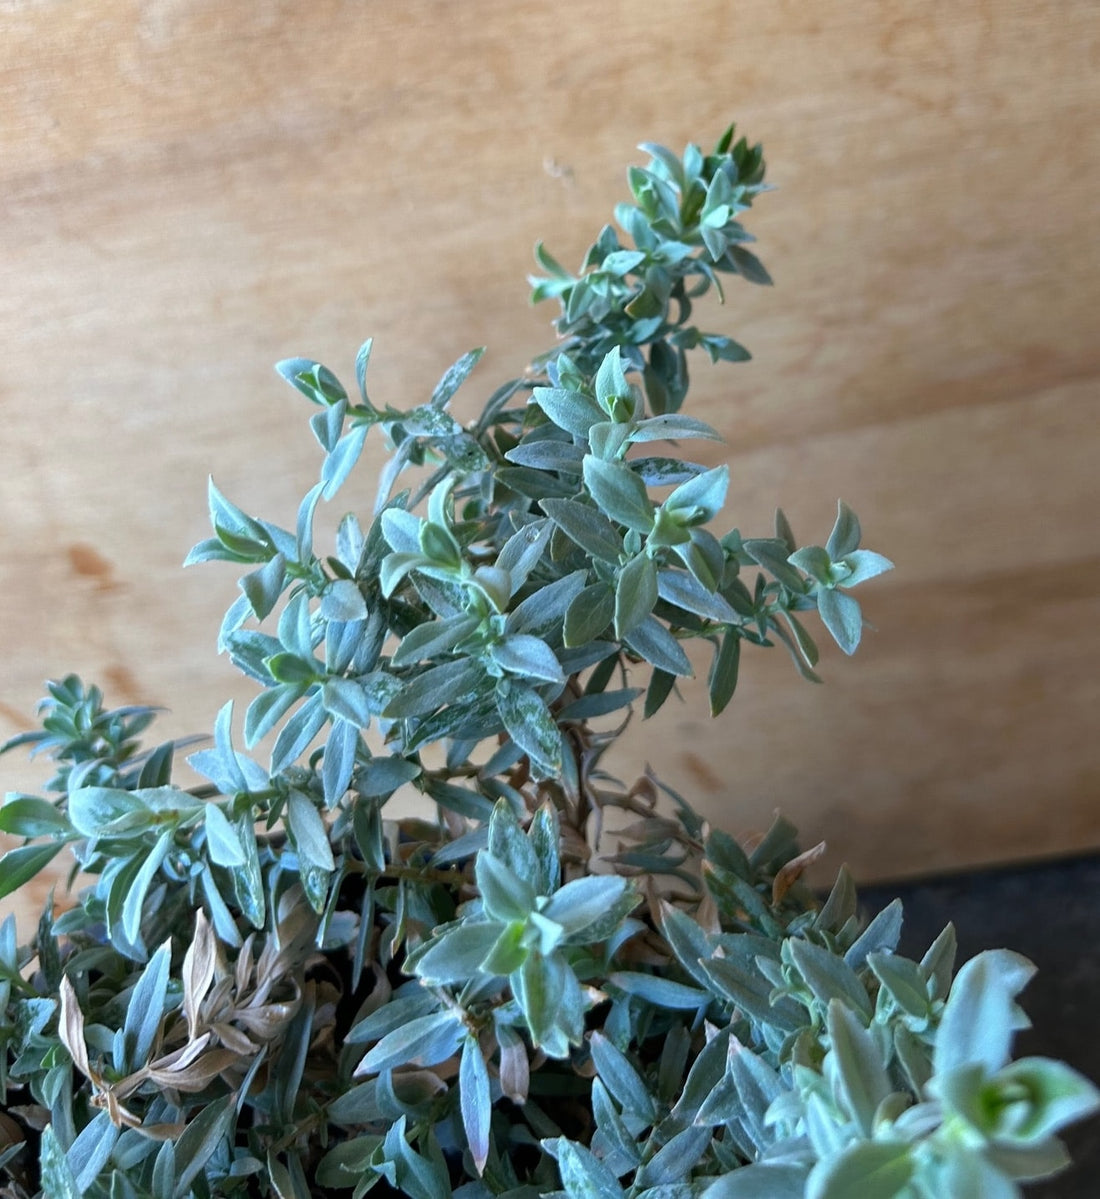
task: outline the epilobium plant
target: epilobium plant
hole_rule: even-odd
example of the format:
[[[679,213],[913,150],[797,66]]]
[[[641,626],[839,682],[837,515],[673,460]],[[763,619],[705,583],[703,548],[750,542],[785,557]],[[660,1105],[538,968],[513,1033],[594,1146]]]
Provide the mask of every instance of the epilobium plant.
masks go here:
[[[740,218],[765,188],[763,156],[729,131],[711,154],[646,146],[652,161],[630,172],[631,193],[573,276],[540,248],[535,297],[559,300],[558,345],[463,424],[448,409],[480,353],[463,356],[423,405],[380,408],[366,392],[369,342],[359,354],[352,393],[324,365],[296,359],[277,368],[316,408],[310,423],[324,462],[291,530],[246,514],[210,486],[212,533],[188,561],[226,560],[246,569],[219,644],[259,688],[238,729],[228,704],[190,765],[209,782],[185,787],[173,781],[174,745],[139,750],[150,710],[105,711],[100,692],[73,677],[51,684],[41,731],[14,738],[54,757],[48,798],[12,794],[0,811],[0,830],[27,840],[0,860],[0,893],[15,892],[67,846],[88,885],[63,912],[50,905],[23,946],[9,917],[0,930],[0,1125],[3,1199],[208,1199],[212,1196],[638,1199],[926,1199],[1011,1195],[1066,1163],[1057,1130],[1096,1107],[1097,1092],[1064,1064],[1008,1056],[1030,963],[1006,950],[983,954],[954,974],[955,938],[949,926],[918,963],[896,953],[902,912],[896,903],[865,926],[846,870],[822,905],[799,878],[809,860],[784,820],[744,846],[646,774],[625,785],[608,774],[603,757],[635,706],[651,717],[700,662],[715,715],[732,699],[742,645],[784,644],[811,679],[818,651],[801,619],[813,609],[845,653],[858,648],[863,619],[852,589],[891,565],[860,545],[860,523],[843,503],[824,545],[799,546],[781,514],[772,537],[745,537],[721,523],[728,471],[699,465],[680,449],[717,433],[682,411],[692,349],[735,363],[748,355],[736,342],[692,324],[695,303],[726,276],[769,282]],[[344,483],[373,429],[392,446],[373,515],[342,519],[331,547],[315,549],[314,514]],[[412,788],[435,804],[436,822],[402,816],[390,797]],[[239,751],[267,739],[263,762]]]

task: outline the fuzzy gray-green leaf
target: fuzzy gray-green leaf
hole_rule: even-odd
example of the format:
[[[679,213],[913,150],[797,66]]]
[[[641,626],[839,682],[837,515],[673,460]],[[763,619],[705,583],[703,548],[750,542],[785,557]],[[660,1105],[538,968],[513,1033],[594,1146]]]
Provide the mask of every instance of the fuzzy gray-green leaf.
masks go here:
[[[615,521],[639,532],[646,533],[652,529],[654,521],[654,506],[641,479],[624,463],[600,460],[590,455],[584,459],[583,468],[585,485],[603,513]]]
[[[819,614],[826,627],[844,653],[851,655],[857,650],[861,639],[863,622],[860,605],[854,598],[836,589],[820,588],[817,597]]]
[[[564,389],[539,387],[533,390],[532,399],[555,425],[577,436],[586,437],[592,425],[605,419],[605,414],[596,402],[581,393]]]
[[[490,1150],[490,1125],[492,1108],[488,1070],[476,1036],[468,1033],[463,1042],[459,1072],[460,1108],[468,1145],[478,1174],[483,1173]]]
[[[496,688],[496,701],[501,720],[512,739],[531,759],[533,764],[547,775],[555,775],[561,768],[561,735],[557,725],[546,704],[534,689],[514,679],[504,679]]]
[[[650,614],[658,598],[658,584],[656,567],[649,555],[639,554],[627,562],[620,570],[615,589],[614,624],[616,637],[621,639],[638,627]]]
[[[992,1072],[1002,1067],[1008,1059],[1012,1036],[1018,1025],[1015,998],[1035,973],[1035,965],[1020,955],[1004,949],[985,951],[966,963],[955,978],[941,1020],[936,1040],[934,1061],[936,1073],[945,1073],[958,1067],[977,1064]]]
[[[648,616],[623,639],[629,648],[658,669],[677,676],[691,676],[693,671],[690,661],[678,640],[654,616]]]
[[[854,1196],[864,1199],[893,1199],[904,1192],[915,1171],[915,1163],[910,1145],[899,1141],[868,1141],[857,1143],[845,1148],[831,1158],[823,1160],[812,1171],[807,1185],[806,1199],[850,1199]]]
[[[324,870],[334,870],[334,861],[327,831],[321,816],[315,804],[308,796],[297,790],[291,790],[287,807],[289,828],[299,853],[305,862]]]
[[[867,1136],[872,1132],[874,1115],[878,1105],[892,1090],[885,1066],[874,1040],[858,1017],[839,1000],[833,998],[828,1005],[827,1026],[832,1046],[829,1063],[850,1112]]]

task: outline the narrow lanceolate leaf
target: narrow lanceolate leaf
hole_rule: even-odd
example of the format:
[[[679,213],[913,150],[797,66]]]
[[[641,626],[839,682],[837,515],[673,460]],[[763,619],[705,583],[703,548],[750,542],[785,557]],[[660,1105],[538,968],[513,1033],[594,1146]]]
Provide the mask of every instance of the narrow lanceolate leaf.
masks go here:
[[[953,983],[936,1038],[934,1060],[935,1074],[944,1074],[961,1066],[980,1065],[992,1074],[1007,1062],[1013,1032],[1019,1027],[1015,997],[1035,974],[1035,966],[1027,959],[1007,949],[985,951],[969,961],[961,968]]]
[[[349,579],[335,579],[325,590],[321,598],[319,613],[325,620],[341,622],[347,622],[364,619],[369,615],[365,600],[357,584]]]
[[[535,1046],[547,1047],[558,1035],[558,1020],[566,997],[567,973],[570,969],[559,954],[544,955],[537,952],[531,952],[518,971],[511,976],[514,989],[525,1017]]]
[[[867,1137],[872,1133],[874,1113],[879,1104],[890,1092],[892,1087],[875,1041],[856,1015],[846,1007],[843,1001],[834,999],[829,1003],[826,1023],[833,1050],[827,1059],[827,1067],[839,1084],[841,1094],[850,1113]]]
[[[405,636],[394,652],[390,662],[392,666],[406,665],[430,659],[451,649],[477,628],[477,617],[463,614],[454,617],[427,622],[416,626]]]
[[[227,1136],[234,1123],[236,1095],[229,1094],[200,1109],[199,1113],[188,1125],[176,1143],[176,1157],[177,1175],[173,1199],[181,1199],[190,1193],[191,1184]]]
[[[360,682],[342,677],[332,677],[326,680],[322,688],[322,703],[331,716],[339,718],[351,724],[357,729],[362,729],[369,725],[372,712],[370,699]]]
[[[817,595],[819,613],[824,624],[842,651],[849,655],[853,654],[859,646],[862,632],[862,617],[859,602],[852,597],[840,591],[821,588]]]
[[[9,795],[0,809],[0,830],[14,836],[31,838],[42,836],[53,836],[73,831],[64,813],[53,803],[33,796]]]
[[[490,653],[496,664],[509,673],[524,678],[564,684],[565,679],[559,662],[553,651],[545,641],[529,634],[511,634],[492,646]]]
[[[656,1117],[656,1108],[647,1086],[634,1065],[618,1047],[602,1033],[593,1032],[590,1043],[593,1061],[599,1076],[624,1113],[635,1116],[646,1123],[652,1122]]]
[[[543,438],[523,441],[505,454],[506,459],[514,464],[542,471],[560,471],[574,475],[580,475],[584,450],[571,440]]]
[[[633,651],[652,665],[670,674],[690,677],[693,673],[690,661],[678,640],[654,616],[649,616],[624,638],[626,645]]]
[[[260,568],[241,578],[239,584],[257,619],[263,620],[270,614],[282,592],[286,576],[286,560],[282,554],[276,554],[270,561]]]
[[[465,1033],[458,1015],[451,1011],[439,1011],[409,1020],[382,1038],[364,1058],[355,1071],[355,1075],[380,1072],[401,1066],[414,1065],[430,1067],[448,1059],[454,1054]]]
[[[532,391],[532,400],[555,425],[576,436],[586,437],[592,425],[605,419],[605,414],[596,402],[582,393],[560,388],[540,388]]]
[[[637,1182],[648,1188],[670,1187],[686,1184],[691,1173],[711,1144],[712,1130],[706,1127],[688,1127],[675,1134],[639,1171]]]
[[[893,569],[893,563],[882,555],[870,550],[856,550],[841,559],[851,572],[841,583],[842,587],[852,587]]]
[[[548,777],[558,774],[561,769],[561,734],[546,704],[534,689],[513,679],[501,680],[496,691],[497,708],[502,721],[511,738],[528,756],[535,767]]]
[[[667,498],[664,505],[669,511],[680,511],[694,513],[695,523],[714,520],[725,503],[729,480],[729,469],[726,464],[707,471],[679,485]]]
[[[606,917],[630,902],[631,887],[627,879],[617,875],[591,875],[569,881],[551,896],[550,901],[542,911],[543,916],[561,925],[568,938],[579,940],[596,940],[596,936],[584,937],[590,929],[601,933]]]
[[[478,975],[481,967],[500,935],[500,925],[495,922],[467,923],[460,924],[437,936],[422,954],[418,952],[413,969],[416,975],[429,985],[458,985],[463,984]]]
[[[82,1192],[78,1190],[76,1181],[64,1150],[58,1140],[52,1125],[47,1125],[42,1134],[40,1150],[40,1165],[42,1193],[53,1199],[80,1199]]]
[[[769,572],[781,583],[797,594],[804,593],[807,585],[799,571],[788,562],[789,552],[785,543],[779,538],[746,539],[742,544],[742,548],[752,559]]]
[[[443,408],[457,391],[478,362],[484,353],[484,347],[480,347],[466,353],[450,367],[446,371],[436,386],[429,401],[432,407]]]
[[[658,914],[661,931],[683,968],[704,987],[709,987],[710,981],[700,962],[713,954],[709,940],[700,925],[687,913],[664,900],[660,900]]]
[[[123,832],[142,827],[148,823],[148,814],[133,793],[113,788],[92,786],[77,788],[69,793],[69,819],[77,831],[88,837],[95,837],[116,832]]]
[[[271,773],[277,774],[290,765],[302,754],[324,724],[327,718],[320,692],[310,697],[286,723],[276,738],[271,757]]]
[[[732,623],[737,621],[737,614],[723,596],[707,589],[692,575],[683,571],[666,569],[659,572],[657,579],[660,597],[686,611],[720,623]]]
[[[608,976],[608,982],[629,994],[642,999],[658,1007],[676,1010],[694,1010],[709,1004],[711,997],[708,993],[662,977],[638,972],[615,972]]]
[[[60,851],[64,844],[63,840],[43,845],[29,845],[10,850],[0,859],[0,899],[11,894],[39,874]]]
[[[90,1189],[105,1167],[118,1140],[121,1131],[113,1123],[107,1111],[101,1111],[83,1128],[71,1146],[67,1155],[68,1162],[75,1178],[77,1193],[83,1195]]]
[[[292,790],[289,796],[287,810],[289,828],[299,855],[306,864],[330,871],[334,869],[334,861],[326,827],[318,810],[310,798],[297,790]]]
[[[593,719],[629,707],[642,693],[642,688],[626,688],[594,693],[586,695],[562,708],[557,714],[557,721],[561,724],[571,721]]]
[[[563,532],[581,548],[598,560],[617,563],[623,549],[622,538],[606,515],[589,505],[573,500],[556,498],[542,500],[540,505],[545,513],[561,528]]]
[[[459,1070],[460,1103],[463,1125],[469,1146],[478,1174],[482,1174],[489,1154],[491,1113],[492,1109],[488,1071],[476,1036],[468,1034],[464,1040]]]
[[[543,1141],[543,1146],[558,1160],[558,1166],[565,1192],[569,1199],[622,1199],[624,1193],[617,1179],[609,1168],[585,1147],[564,1137]]]
[[[626,563],[619,573],[615,591],[614,625],[616,638],[621,639],[638,627],[650,614],[658,598],[658,585],[656,565],[647,554],[639,554]]]
[[[514,1103],[522,1105],[527,1100],[530,1077],[529,1073],[530,1067],[526,1046],[521,1036],[513,1029],[507,1025],[497,1023],[496,1034],[500,1052],[499,1080],[504,1095]]]
[[[853,1195],[863,1199],[893,1199],[904,1191],[915,1169],[911,1146],[903,1142],[887,1141],[863,1141],[846,1147],[819,1162],[814,1168],[807,1183],[806,1199],[850,1199]]]
[[[410,680],[396,697],[388,703],[383,715],[392,718],[403,718],[427,714],[447,704],[458,702],[471,691],[484,676],[484,668],[478,663],[470,659],[455,659],[424,671]]]
[[[900,937],[903,919],[903,906],[900,899],[895,899],[873,918],[857,939],[844,954],[844,961],[854,969],[859,970],[865,964],[870,953],[883,951],[892,952],[896,950]]]
[[[256,834],[250,817],[246,812],[236,821],[236,833],[245,853],[245,865],[233,871],[234,896],[242,912],[255,929],[264,927],[266,911],[265,892],[260,864]]]
[[[583,462],[584,480],[590,493],[603,512],[613,520],[639,532],[647,533],[653,528],[655,507],[649,498],[645,485],[629,466],[619,462],[604,461],[588,455]]]
[[[322,767],[322,783],[326,806],[331,809],[339,802],[349,787],[354,769],[359,743],[359,735],[356,724],[343,719],[335,719],[332,724],[332,730],[325,746]]]
[[[804,1010],[785,998],[773,1001],[770,987],[757,972],[750,972],[731,959],[720,957],[712,957],[701,964],[716,991],[727,998],[747,1015],[763,1026],[772,1026],[786,1033],[797,1031],[808,1019]]]
[[[733,697],[738,679],[741,638],[732,628],[723,635],[714,656],[708,678],[711,715],[716,716],[722,712]]]
[[[639,422],[631,434],[631,442],[647,442],[665,440],[676,440],[686,438],[699,438],[718,441],[724,440],[714,428],[702,421],[692,417],[678,414],[668,414],[653,417]]]
[[[719,1178],[705,1192],[705,1199],[805,1199],[807,1174],[806,1166],[777,1162],[765,1162],[741,1167]]]
[[[927,983],[917,964],[898,955],[873,953],[868,956],[868,964],[890,996],[904,1012],[917,1019],[927,1019],[932,1015]]]
[[[866,990],[853,969],[844,962],[843,958],[822,947],[798,938],[792,938],[786,943],[785,951],[818,1001],[825,1005],[832,999],[839,999],[848,1007],[860,1013],[866,1022],[872,1018],[872,1005]]]
[[[747,281],[763,285],[772,285],[771,276],[757,256],[743,246],[734,244],[729,247],[728,254],[736,266],[737,270]]]
[[[490,852],[483,851],[478,854],[475,866],[475,876],[485,910],[494,920],[502,924],[512,921],[526,921],[535,909],[536,896],[531,878],[519,874]]]
[[[126,1067],[131,1072],[138,1070],[147,1063],[164,1010],[168,984],[171,944],[167,941],[151,957],[131,995],[127,1009],[123,1031]]]
[[[327,406],[348,400],[347,393],[332,371],[323,365],[313,360],[305,358],[292,358],[283,360],[276,364],[275,369],[282,377],[302,394],[315,403]]]
[[[854,511],[842,500],[838,500],[838,509],[836,521],[825,546],[826,552],[831,559],[837,560],[852,553],[858,548],[861,537],[860,523]]]
[[[143,958],[145,954],[140,937],[145,898],[173,842],[173,831],[166,828],[150,851],[133,881],[123,903],[122,914],[123,931],[130,945],[139,949]]]
[[[369,404],[366,383],[366,377],[373,345],[373,339],[369,338],[361,345],[356,358],[356,377],[360,396],[364,404]]]
[[[259,693],[250,704],[246,712],[244,725],[245,743],[250,749],[271,730],[301,698],[306,689],[297,685],[285,684],[272,687]]]
[[[210,859],[214,864],[227,867],[237,867],[245,864],[245,854],[235,830],[219,806],[216,802],[208,802],[204,808],[204,822],[207,839],[207,852]]]

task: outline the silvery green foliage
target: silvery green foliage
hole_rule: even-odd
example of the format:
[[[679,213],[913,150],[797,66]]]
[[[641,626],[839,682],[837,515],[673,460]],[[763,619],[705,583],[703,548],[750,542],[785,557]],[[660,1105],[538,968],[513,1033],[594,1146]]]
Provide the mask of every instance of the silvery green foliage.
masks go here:
[[[406,1195],[414,1199],[681,1199],[1008,1196],[1065,1164],[1057,1130],[1097,1106],[1092,1086],[1060,1062],[1008,1059],[1029,964],[1006,951],[982,955],[955,974],[950,928],[918,963],[895,953],[902,914],[896,904],[865,927],[846,871],[822,906],[799,880],[809,860],[782,819],[751,848],[706,825],[687,802],[646,776],[628,787],[607,775],[600,760],[635,705],[652,716],[694,667],[684,645],[700,641],[713,713],[731,702],[743,643],[785,646],[810,679],[818,652],[800,616],[814,610],[845,653],[857,649],[864,621],[850,589],[891,566],[861,545],[858,519],[842,502],[824,546],[799,546],[781,513],[772,537],[749,538],[721,523],[728,475],[680,452],[718,433],[682,411],[691,349],[734,363],[748,356],[736,342],[692,325],[694,302],[727,275],[769,282],[739,218],[764,189],[762,154],[727,133],[712,154],[647,147],[652,161],[629,174],[633,200],[600,235],[575,276],[540,249],[535,296],[560,300],[559,345],[462,423],[449,410],[481,354],[464,355],[423,404],[378,407],[367,395],[368,343],[359,353],[352,392],[321,364],[294,358],[277,369],[316,408],[309,425],[324,457],[292,530],[243,512],[210,484],[212,534],[188,561],[228,560],[244,570],[218,644],[259,687],[238,728],[227,704],[207,745],[187,758],[203,785],[175,782],[173,744],[140,751],[148,709],[104,710],[101,694],[72,677],[51,685],[42,730],[15,739],[55,758],[50,798],[11,795],[0,811],[0,831],[25,839],[0,860],[0,894],[25,886],[66,846],[90,883],[60,915],[50,903],[30,944],[19,945],[12,919],[0,926],[0,1156],[7,1199]],[[314,545],[315,514],[338,494],[374,428],[392,447],[371,514],[344,516],[325,551]],[[436,805],[437,822],[396,816],[390,797],[411,787]]]

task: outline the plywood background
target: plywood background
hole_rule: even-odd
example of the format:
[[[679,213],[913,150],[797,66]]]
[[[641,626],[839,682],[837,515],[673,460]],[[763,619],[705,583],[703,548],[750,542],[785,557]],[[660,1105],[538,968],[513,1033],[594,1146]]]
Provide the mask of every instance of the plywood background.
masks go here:
[[[874,632],[853,662],[827,653],[823,690],[798,681],[783,652],[745,654],[739,697],[717,728],[691,702],[632,734],[630,747],[738,832],[760,827],[778,805],[866,879],[1100,846],[1100,557],[1096,197],[1100,192],[1100,8],[1091,0],[1023,4],[1007,0],[714,0],[529,3],[331,0],[233,5],[220,0],[10,0],[0,5],[0,738],[25,726],[44,679],[73,669],[103,684],[111,701],[166,703],[165,735],[206,730],[223,699],[252,692],[213,651],[217,623],[236,586],[231,568],[179,569],[188,547],[204,535],[206,474],[248,510],[288,523],[319,465],[303,404],[270,371],[278,358],[307,353],[349,376],[359,341],[376,337],[372,395],[402,405],[426,396],[443,367],[472,345],[491,346],[473,385],[484,394],[548,344],[550,308],[528,309],[524,279],[536,237],[572,264],[625,193],[624,172],[638,141],[711,141],[731,117],[765,146],[777,194],[763,198],[751,220],[776,288],[737,287],[709,322],[749,344],[755,361],[735,368],[696,367],[698,412],[729,437],[731,523],[765,534],[778,501],[804,540],[824,538],[839,494],[862,514],[867,543],[896,559],[898,570],[863,591]],[[42,772],[10,757],[0,761],[4,788],[34,787]]]

